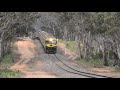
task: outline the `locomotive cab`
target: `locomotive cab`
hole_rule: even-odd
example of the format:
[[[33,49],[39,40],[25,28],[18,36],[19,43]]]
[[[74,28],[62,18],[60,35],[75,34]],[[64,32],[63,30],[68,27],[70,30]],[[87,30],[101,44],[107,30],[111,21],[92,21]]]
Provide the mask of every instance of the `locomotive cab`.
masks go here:
[[[54,38],[47,38],[45,41],[46,49],[46,53],[53,52],[55,54],[57,50],[57,40]]]

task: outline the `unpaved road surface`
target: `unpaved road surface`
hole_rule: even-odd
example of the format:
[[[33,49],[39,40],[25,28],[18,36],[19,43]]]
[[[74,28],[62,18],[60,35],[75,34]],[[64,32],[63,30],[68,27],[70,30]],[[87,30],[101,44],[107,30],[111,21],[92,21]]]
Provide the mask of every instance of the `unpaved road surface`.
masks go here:
[[[18,53],[21,54],[20,60],[14,65],[11,67],[9,68],[12,70],[18,70],[23,74],[23,78],[53,78],[57,76],[51,75],[49,73],[42,71],[38,70],[40,71],[35,70],[37,71],[34,71],[30,69],[28,64],[32,59],[33,58],[34,58],[36,53],[35,50],[36,46],[31,39],[27,38],[26,37],[24,41],[20,41],[16,42],[16,44],[18,48]]]

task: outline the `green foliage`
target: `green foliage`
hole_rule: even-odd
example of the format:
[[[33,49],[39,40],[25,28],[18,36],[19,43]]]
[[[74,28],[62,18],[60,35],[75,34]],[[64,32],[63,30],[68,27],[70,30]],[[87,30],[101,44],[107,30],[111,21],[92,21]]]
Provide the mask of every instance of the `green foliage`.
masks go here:
[[[116,67],[113,71],[113,72],[118,73],[120,73],[120,67]]]
[[[11,53],[6,55],[2,58],[2,59],[0,63],[0,78],[20,78],[20,73],[17,71],[13,71],[6,68],[8,68],[14,64],[14,59],[18,58],[18,55],[16,54]]]
[[[66,41],[65,44],[66,44],[66,48],[73,52],[76,52],[77,50],[77,42],[75,41]]]
[[[4,69],[0,70],[0,78],[20,78],[20,75],[18,71],[12,71],[7,69]]]
[[[72,52],[76,52],[77,50],[77,42],[75,41],[70,41],[60,40],[57,42],[63,43],[67,46],[65,47]]]
[[[14,63],[13,60],[14,59],[12,54],[8,54],[3,57],[1,62],[0,63],[0,67],[5,68],[10,66]]]
[[[87,60],[89,61],[81,59],[80,62],[80,64],[90,66],[96,68],[103,68],[104,67],[103,62],[97,59],[95,60],[91,59],[93,60]]]
[[[99,53],[95,53],[95,55],[92,55],[92,58],[95,59],[101,59],[103,57],[102,52],[97,52]]]

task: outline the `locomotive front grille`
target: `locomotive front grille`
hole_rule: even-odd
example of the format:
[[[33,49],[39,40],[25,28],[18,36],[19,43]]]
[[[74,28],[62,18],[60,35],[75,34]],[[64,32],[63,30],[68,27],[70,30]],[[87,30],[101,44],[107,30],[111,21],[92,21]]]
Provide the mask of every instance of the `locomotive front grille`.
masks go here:
[[[51,51],[57,50],[56,49],[56,47],[46,47],[46,50]]]

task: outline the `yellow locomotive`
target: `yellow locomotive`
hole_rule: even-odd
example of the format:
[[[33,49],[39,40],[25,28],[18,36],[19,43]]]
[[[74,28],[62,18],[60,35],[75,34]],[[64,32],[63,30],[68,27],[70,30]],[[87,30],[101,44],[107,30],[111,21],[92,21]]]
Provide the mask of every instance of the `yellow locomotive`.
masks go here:
[[[45,40],[45,44],[44,45],[45,51],[46,53],[53,52],[55,54],[57,50],[57,42],[56,38],[48,38],[46,39]]]
[[[37,30],[36,35],[40,40],[43,46],[46,53],[50,53],[51,52],[55,54],[57,51],[57,39],[55,38],[51,35],[44,31],[39,30],[41,31],[38,32]]]

